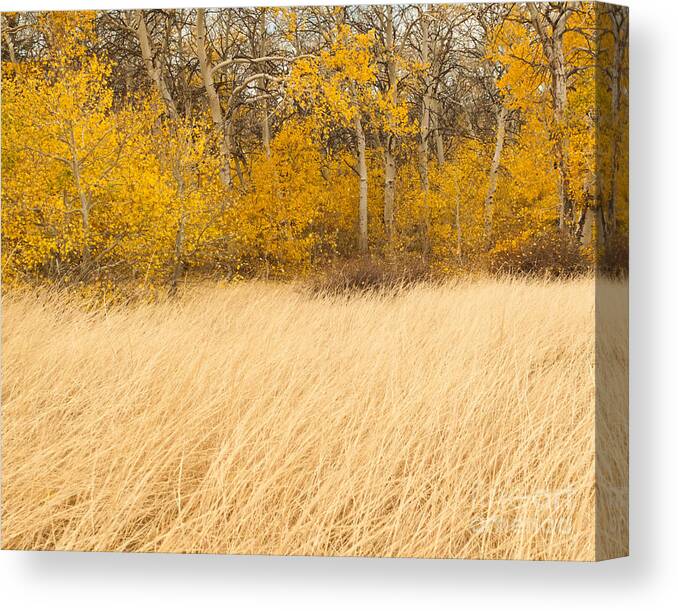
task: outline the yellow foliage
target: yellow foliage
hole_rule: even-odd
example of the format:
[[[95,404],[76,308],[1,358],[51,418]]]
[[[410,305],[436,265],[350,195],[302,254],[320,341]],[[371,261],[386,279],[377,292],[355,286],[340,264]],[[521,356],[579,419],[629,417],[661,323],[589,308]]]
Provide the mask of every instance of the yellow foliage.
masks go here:
[[[616,116],[611,112],[612,94],[602,70],[583,50],[597,14],[589,3],[573,15],[564,43],[568,64],[567,111],[562,123],[555,123],[543,50],[533,39],[528,20],[508,19],[490,33],[484,59],[502,74],[495,83],[502,102],[511,112],[493,203],[493,248],[489,253],[484,224],[494,142],[492,128],[470,138],[468,134],[447,135],[447,161],[428,164],[428,189],[423,188],[418,155],[420,102],[407,84],[395,93],[379,81],[384,60],[374,31],[358,32],[343,24],[329,31],[325,50],[292,61],[284,82],[283,108],[289,117],[273,130],[269,150],[243,135],[248,151],[244,170],[231,159],[231,169],[245,175],[231,188],[221,181],[221,141],[205,109],[169,118],[160,97],[148,91],[116,99],[110,81],[114,64],[97,49],[93,12],[43,13],[37,23],[47,46],[43,59],[2,64],[2,261],[4,282],[17,282],[41,277],[106,283],[123,279],[148,287],[176,281],[188,272],[232,278],[251,275],[289,277],[307,273],[330,258],[354,256],[358,216],[359,183],[354,128],[358,116],[367,140],[368,223],[369,245],[373,253],[421,257],[445,272],[497,253],[527,252],[534,239],[553,233],[558,219],[558,175],[554,160],[555,144],[563,144],[568,155],[569,188],[576,215],[611,198],[611,188],[619,201],[619,226],[628,229],[627,102],[624,96]],[[389,138],[396,161],[395,232],[388,244],[384,224],[385,139]],[[432,68],[412,55],[393,59],[410,84]],[[297,34],[297,12],[282,8],[279,14],[291,42]],[[609,62],[614,51],[610,37],[601,37],[599,59]],[[513,17],[525,9],[515,5]]]

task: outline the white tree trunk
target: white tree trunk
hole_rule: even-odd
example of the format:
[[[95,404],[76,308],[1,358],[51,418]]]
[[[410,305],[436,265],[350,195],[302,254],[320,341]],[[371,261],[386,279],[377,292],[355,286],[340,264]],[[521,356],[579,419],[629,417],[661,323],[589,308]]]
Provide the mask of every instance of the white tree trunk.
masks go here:
[[[530,13],[531,21],[539,37],[545,56],[548,61],[551,80],[551,89],[555,128],[555,143],[556,161],[558,170],[559,228],[565,233],[572,235],[574,231],[574,210],[569,191],[569,142],[566,122],[567,100],[567,71],[563,43],[563,38],[568,20],[574,9],[567,2],[557,6],[548,5],[545,9],[550,12],[548,22],[551,26],[551,31],[548,30],[546,21],[540,12],[537,4],[527,3],[527,7]]]
[[[262,131],[262,143],[264,152],[269,159],[271,155],[270,142],[270,131],[268,115],[268,104],[265,97],[262,101],[261,129]],[[265,7],[262,11],[260,26],[260,57],[265,57],[267,52],[266,43],[267,32],[266,27],[266,11]],[[259,81],[259,88],[264,91],[266,83],[265,77],[261,77]]]
[[[484,204],[484,232],[485,244],[488,249],[491,245],[493,229],[494,211],[494,200],[496,192],[501,157],[504,145],[506,129],[506,121],[508,112],[506,106],[500,102],[497,114],[497,124],[495,140],[495,146],[488,178],[489,178],[488,189]]]
[[[73,174],[74,183],[80,203],[81,222],[81,226],[83,234],[83,243],[81,252],[80,267],[80,274],[84,279],[90,271],[91,259],[89,240],[90,226],[89,215],[91,207],[90,195],[83,184],[82,175],[82,162],[78,152],[72,125],[69,125],[68,138],[68,143],[70,158],[70,167]]]
[[[424,80],[424,90],[422,94],[420,125],[420,136],[418,145],[420,178],[422,190],[427,193],[429,189],[428,160],[428,143],[430,131],[430,94],[429,89],[430,85],[427,71]],[[422,39],[421,44],[421,60],[423,64],[429,64],[429,38],[428,17],[424,11],[421,18]]]
[[[359,112],[354,119],[358,153],[359,181],[359,216],[358,239],[358,249],[361,254],[366,254],[368,251],[368,180],[366,156],[366,139]]]
[[[569,191],[569,138],[567,134],[566,115],[567,102],[566,81],[566,75],[563,52],[561,43],[558,53],[559,58],[553,76],[554,106],[554,116],[558,133],[556,141],[556,154],[558,166],[559,225],[561,230],[572,233],[573,225],[573,207]]]
[[[436,100],[435,105],[434,121],[436,153],[438,165],[441,166],[445,163],[445,151],[444,142],[440,125],[441,110],[439,101]]]
[[[231,151],[229,131],[227,123],[224,118],[219,97],[214,85],[213,70],[207,54],[206,36],[205,9],[197,9],[195,34],[196,46],[196,53],[199,62],[201,75],[212,120],[219,142],[221,159],[220,178],[223,185],[230,189],[232,185],[231,164]]]
[[[429,185],[428,157],[429,153],[430,119],[430,88],[429,69],[427,68],[424,79],[424,89],[422,95],[420,123],[420,136],[418,150],[420,179],[423,198],[423,204],[422,217],[420,221],[420,227],[422,243],[422,257],[427,257],[429,249],[429,211],[428,207]],[[421,48],[421,60],[424,65],[428,64],[430,60],[429,53],[429,31],[428,16],[425,6],[421,18],[421,29],[422,33]]]
[[[387,133],[385,138],[384,151],[384,203],[383,216],[386,239],[390,246],[393,237],[395,214],[396,180],[397,171],[394,151],[395,145],[395,138],[393,134]],[[388,4],[385,8],[386,17],[385,42],[387,57],[387,70],[391,101],[394,107],[398,105],[397,71],[395,56],[394,25],[393,20],[393,6]]]
[[[178,200],[180,208],[175,239],[173,258],[173,267],[170,286],[170,294],[174,295],[176,293],[179,281],[183,275],[184,269],[184,245],[185,239],[186,217],[185,201],[186,191],[184,179],[181,166],[179,160],[174,160],[173,167],[173,172],[178,191]]]
[[[148,76],[154,85],[165,105],[169,115],[173,119],[178,118],[178,112],[170,91],[162,73],[162,66],[159,60],[154,57],[150,39],[146,24],[143,10],[137,10],[135,13],[137,24],[135,31],[140,45],[143,60]]]

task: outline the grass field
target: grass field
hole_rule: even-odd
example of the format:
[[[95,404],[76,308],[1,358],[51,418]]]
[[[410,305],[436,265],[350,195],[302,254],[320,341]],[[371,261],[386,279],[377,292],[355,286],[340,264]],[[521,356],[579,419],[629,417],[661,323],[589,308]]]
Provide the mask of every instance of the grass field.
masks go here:
[[[594,282],[586,278],[572,281],[478,280],[440,286],[418,286],[390,296],[314,297],[296,286],[259,283],[193,288],[174,301],[93,310],[63,294],[5,292],[3,309],[3,544],[5,548],[452,557],[586,559],[595,558],[594,371]],[[623,348],[608,346],[610,359],[625,359]]]

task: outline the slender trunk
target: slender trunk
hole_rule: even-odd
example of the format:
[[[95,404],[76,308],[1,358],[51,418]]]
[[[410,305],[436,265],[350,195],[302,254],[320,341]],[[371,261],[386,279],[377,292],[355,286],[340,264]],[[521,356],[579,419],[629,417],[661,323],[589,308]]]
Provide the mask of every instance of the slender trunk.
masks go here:
[[[494,208],[494,200],[497,187],[497,183],[501,157],[504,145],[506,128],[506,121],[508,112],[506,106],[500,102],[497,114],[497,123],[494,152],[490,168],[488,189],[484,204],[484,235],[485,245],[488,250],[492,244]]]
[[[358,154],[359,176],[360,185],[359,188],[359,220],[358,243],[358,250],[360,254],[366,254],[368,251],[368,183],[366,153],[366,140],[360,115],[356,113],[355,122],[355,128]]]
[[[618,166],[619,164],[619,146],[616,134],[613,134],[610,185],[610,193],[607,214],[607,228],[611,238],[616,232],[617,207],[618,209],[617,198]],[[616,131],[615,127],[612,129]]]
[[[8,28],[7,20],[3,15],[0,24],[2,30],[2,34],[6,44],[9,55],[10,63],[16,63],[16,57],[15,50],[12,38]]]
[[[441,127],[440,128],[441,120],[441,111],[440,102],[436,99],[435,106],[434,120],[435,128],[435,135],[436,153],[438,164],[441,168],[445,161],[445,150]]]
[[[394,233],[395,209],[396,183],[396,165],[395,158],[392,151],[391,145],[392,136],[388,136],[384,150],[384,208],[383,213],[384,221],[384,225],[387,242],[391,244]]]
[[[162,74],[162,69],[160,61],[154,57],[150,39],[146,24],[143,10],[137,10],[135,13],[137,21],[136,33],[140,46],[143,60],[148,76],[154,85],[165,105],[169,115],[173,119],[178,119],[178,112],[170,91]]]
[[[231,156],[229,130],[223,114],[219,97],[214,84],[212,67],[207,55],[206,36],[205,9],[197,9],[195,34],[196,46],[196,53],[199,63],[201,76],[212,120],[219,143],[221,160],[220,177],[222,184],[230,189],[232,185],[231,167],[230,166]]]
[[[424,88],[422,96],[420,123],[420,130],[418,148],[420,178],[422,190],[426,193],[429,189],[428,160],[428,142],[430,130],[430,108],[429,85],[428,72],[424,80]],[[422,27],[421,60],[423,64],[429,63],[429,44],[428,23],[425,13],[422,17]]]
[[[428,143],[430,132],[430,84],[427,67],[424,79],[424,88],[422,96],[420,124],[420,136],[418,150],[420,179],[423,198],[423,205],[420,229],[422,240],[422,254],[424,258],[428,255],[429,245],[428,227],[429,221],[428,199],[429,193],[428,150]],[[424,65],[429,64],[429,33],[427,13],[423,12],[421,19],[422,38],[421,45],[421,60]]]
[[[604,232],[604,221],[601,214],[601,208],[596,205],[592,205],[590,197],[585,200],[576,228],[575,235],[576,241],[584,246],[591,246],[595,240],[596,246],[602,245],[602,238],[601,231]],[[594,227],[598,228],[594,235]]]
[[[395,135],[386,133],[384,152],[384,203],[383,216],[385,232],[388,245],[390,246],[393,238],[394,231],[396,186],[396,180],[397,170],[394,152],[395,144]],[[395,49],[393,15],[393,7],[390,5],[385,7],[386,17],[385,41],[386,45],[388,82],[391,101],[394,108],[398,105],[397,72],[395,58]]]
[[[184,249],[186,218],[185,201],[185,185],[180,166],[178,162],[175,162],[173,170],[178,189],[178,195],[180,210],[175,237],[174,251],[173,256],[173,267],[170,285],[170,294],[173,295],[177,292],[178,284],[184,272]]]
[[[78,164],[74,164],[74,171],[76,186],[79,192],[79,196],[81,204],[81,212],[83,236],[83,242],[81,255],[80,268],[81,275],[84,279],[89,273],[91,264],[91,255],[89,243],[90,224],[89,219],[90,201],[88,195],[82,191],[80,182]]]
[[[270,158],[271,154],[270,141],[270,132],[268,116],[268,107],[267,100],[262,100],[262,117],[261,121],[262,127],[262,140],[263,148],[267,158]]]
[[[183,247],[185,236],[185,228],[186,220],[184,210],[182,210],[179,220],[175,237],[174,258],[174,263],[170,287],[170,294],[176,294],[179,282],[183,274],[184,269],[183,254]]]
[[[82,177],[82,165],[78,153],[72,125],[69,128],[69,149],[71,166],[71,170],[73,174],[74,183],[80,203],[81,223],[83,238],[80,263],[80,272],[82,279],[86,278],[89,273],[91,264],[91,256],[89,244],[90,223],[89,218],[89,214],[91,207],[91,202],[90,197],[83,184]]]
[[[244,159],[244,155],[241,153],[234,155],[235,168],[238,181],[240,185],[243,190],[248,190],[249,186],[247,177],[243,171],[243,166],[246,166]]]
[[[611,77],[611,124],[610,133],[612,140],[612,150],[610,184],[610,194],[607,213],[606,228],[610,237],[616,233],[618,209],[617,197],[620,156],[620,137],[623,127],[620,126],[621,120],[621,95],[623,63],[627,37],[627,30],[626,9],[622,7],[610,7],[614,41],[614,46]]]
[[[267,158],[271,157],[270,140],[270,132],[268,114],[268,104],[265,97],[262,101],[261,129],[262,133],[262,145]],[[266,39],[267,35],[266,26],[266,9],[262,8],[260,27],[260,57],[266,56]],[[259,87],[261,92],[265,92],[266,80],[263,76],[259,81]]]
[[[548,20],[551,28],[549,33],[547,22],[540,13],[537,4],[527,3],[527,7],[531,17],[532,24],[539,36],[545,57],[548,61],[551,80],[551,90],[554,119],[554,131],[556,162],[558,171],[559,229],[566,235],[573,235],[575,229],[573,204],[569,191],[569,140],[567,134],[566,116],[567,108],[567,71],[563,43],[563,38],[568,20],[574,9],[566,4],[554,8],[550,4],[547,8],[551,13]],[[557,15],[552,11],[560,11]]]
[[[556,154],[558,169],[559,228],[566,234],[571,234],[573,229],[573,205],[569,191],[569,139],[567,134],[566,117],[567,100],[565,66],[561,45],[559,54],[562,61],[558,61],[557,66],[553,74],[552,84],[554,101],[554,116],[556,127]]]

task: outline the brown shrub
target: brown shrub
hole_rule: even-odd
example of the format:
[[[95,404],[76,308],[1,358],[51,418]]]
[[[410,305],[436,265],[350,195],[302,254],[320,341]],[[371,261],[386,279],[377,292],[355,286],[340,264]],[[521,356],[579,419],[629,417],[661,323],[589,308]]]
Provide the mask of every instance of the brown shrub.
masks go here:
[[[572,276],[581,274],[590,269],[590,262],[576,241],[560,234],[557,230],[531,236],[495,247],[488,255],[488,267],[491,272],[500,273],[536,275],[547,274],[551,276]]]
[[[354,293],[387,292],[414,285],[431,279],[431,269],[427,263],[418,258],[410,258],[392,262],[388,262],[367,256],[342,261],[329,265],[323,273],[313,278],[309,284],[312,294],[335,295],[344,295]]]

